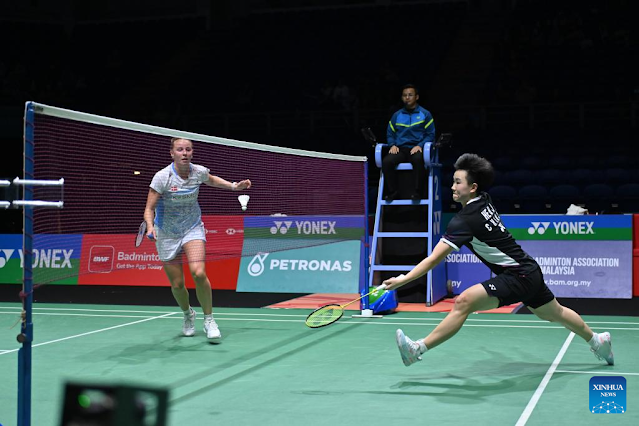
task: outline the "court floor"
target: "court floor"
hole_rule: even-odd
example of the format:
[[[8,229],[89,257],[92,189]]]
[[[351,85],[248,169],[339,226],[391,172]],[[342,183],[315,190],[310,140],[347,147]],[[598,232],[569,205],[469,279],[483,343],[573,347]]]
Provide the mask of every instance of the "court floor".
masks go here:
[[[528,315],[500,314],[474,314],[454,339],[424,355],[423,361],[408,368],[402,364],[394,339],[395,328],[401,328],[413,339],[427,334],[446,314],[403,312],[377,319],[343,318],[337,323],[321,329],[307,329],[303,322],[309,310],[279,309],[217,308],[214,313],[224,337],[221,345],[208,344],[201,330],[202,318],[199,314],[196,336],[188,338],[180,336],[182,313],[168,307],[36,304],[34,308],[33,391],[32,425],[44,426],[59,424],[64,385],[67,381],[101,384],[126,384],[169,389],[169,425],[380,425],[430,424],[447,425],[570,425],[639,425],[639,317],[584,317],[595,331],[611,331],[617,365],[609,366],[593,357],[586,343],[563,328]],[[18,325],[12,329],[21,308],[19,304],[0,303],[0,425],[16,425]],[[627,411],[622,414],[592,414],[589,410],[589,378],[600,375],[621,375],[627,379]]]

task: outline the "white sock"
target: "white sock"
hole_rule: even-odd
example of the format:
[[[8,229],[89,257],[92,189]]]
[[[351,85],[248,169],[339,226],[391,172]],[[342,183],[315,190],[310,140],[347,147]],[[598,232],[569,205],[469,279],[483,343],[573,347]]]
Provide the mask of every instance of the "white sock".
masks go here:
[[[189,309],[185,311],[183,311],[184,315],[187,316],[191,315],[192,309],[190,306]]]
[[[591,347],[593,349],[598,349],[600,345],[600,341],[597,333],[593,333],[593,336],[589,342],[588,340],[588,343]]]
[[[428,349],[425,344],[424,340],[422,339],[417,342],[419,346],[420,352],[422,354],[428,351]]]
[[[211,314],[207,315],[204,315],[204,320],[209,320],[207,319],[213,320],[213,315]]]

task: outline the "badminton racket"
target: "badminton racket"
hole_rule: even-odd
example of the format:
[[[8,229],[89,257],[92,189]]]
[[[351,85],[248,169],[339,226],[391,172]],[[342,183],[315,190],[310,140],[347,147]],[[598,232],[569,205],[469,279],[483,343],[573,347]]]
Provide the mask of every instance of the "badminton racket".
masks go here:
[[[139,247],[142,243],[144,239],[144,237],[147,231],[147,226],[146,221],[143,221],[140,226],[137,234],[135,240],[135,247]],[[154,235],[150,234],[146,236],[152,240]]]
[[[377,292],[385,290],[386,286],[387,285],[383,284],[366,294],[352,301],[342,305],[336,304],[331,304],[325,305],[317,309],[308,315],[305,322],[306,326],[313,328],[317,328],[329,325],[340,319],[342,317],[344,308],[360,300],[365,297]]]

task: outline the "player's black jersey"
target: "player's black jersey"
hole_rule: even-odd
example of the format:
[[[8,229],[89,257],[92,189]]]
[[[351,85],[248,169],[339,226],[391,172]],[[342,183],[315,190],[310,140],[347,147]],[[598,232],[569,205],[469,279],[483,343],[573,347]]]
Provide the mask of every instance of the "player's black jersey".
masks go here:
[[[502,223],[499,215],[495,209],[488,194],[483,192],[478,197],[469,201],[463,209],[451,220],[441,240],[457,251],[465,244],[494,274],[500,274],[507,269],[512,270],[523,275],[527,275],[535,270],[538,266],[535,260],[522,249]]]

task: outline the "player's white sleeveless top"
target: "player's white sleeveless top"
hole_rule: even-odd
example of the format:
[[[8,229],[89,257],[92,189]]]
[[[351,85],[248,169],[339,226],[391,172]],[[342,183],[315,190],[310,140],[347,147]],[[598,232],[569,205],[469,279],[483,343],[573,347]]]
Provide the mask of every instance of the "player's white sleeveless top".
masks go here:
[[[173,162],[169,165],[156,173],[151,183],[150,187],[162,195],[156,207],[156,212],[154,224],[164,232],[169,234],[182,235],[197,225],[201,223],[201,211],[198,201],[199,188],[201,184],[209,180],[209,169],[200,165],[192,164],[188,179],[182,179],[177,172]]]

